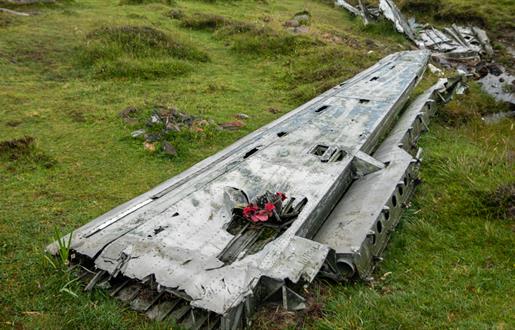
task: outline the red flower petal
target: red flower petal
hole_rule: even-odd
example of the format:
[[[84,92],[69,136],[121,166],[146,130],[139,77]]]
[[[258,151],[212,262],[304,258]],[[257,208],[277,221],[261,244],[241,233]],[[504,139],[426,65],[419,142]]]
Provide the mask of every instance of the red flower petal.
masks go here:
[[[276,192],[276,195],[280,197],[283,202],[285,199],[287,199],[287,197],[284,193],[280,192]]]
[[[243,216],[247,218],[251,218],[249,217],[254,214],[258,209],[258,207],[257,206],[253,204],[250,204],[244,208],[243,211]]]
[[[259,221],[264,222],[268,220],[269,216],[267,214],[263,213],[260,213],[263,211],[260,211],[260,212],[252,216],[251,219],[253,222],[257,222]]]
[[[266,203],[265,206],[265,210],[269,212],[273,211],[275,209],[275,205],[272,203]]]

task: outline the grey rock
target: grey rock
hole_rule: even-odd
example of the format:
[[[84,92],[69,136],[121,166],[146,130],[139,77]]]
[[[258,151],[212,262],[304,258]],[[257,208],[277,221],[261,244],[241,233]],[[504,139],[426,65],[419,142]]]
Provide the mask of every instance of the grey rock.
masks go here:
[[[137,138],[145,134],[146,131],[143,129],[138,129],[140,130],[133,131],[131,134],[131,135],[133,138]]]
[[[290,20],[289,20],[284,23],[284,26],[287,27],[296,27],[300,26],[300,25],[299,21],[298,21],[294,19]]]
[[[175,147],[170,143],[166,141],[165,141],[162,146],[162,149],[164,153],[170,156],[177,156],[177,151]]]
[[[236,114],[235,117],[239,119],[248,119],[250,118],[249,115],[242,113],[238,113],[240,114]]]
[[[162,137],[161,134],[155,133],[150,133],[145,135],[145,141],[148,142],[156,142],[160,140],[161,140]]]

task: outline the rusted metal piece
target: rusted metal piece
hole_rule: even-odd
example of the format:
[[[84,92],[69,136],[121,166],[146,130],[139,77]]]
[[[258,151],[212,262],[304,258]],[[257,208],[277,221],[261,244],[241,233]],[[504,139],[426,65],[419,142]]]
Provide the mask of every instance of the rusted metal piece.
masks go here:
[[[187,327],[202,327],[208,319],[223,329],[237,329],[247,325],[257,306],[264,302],[274,302],[295,310],[303,307],[303,298],[294,291],[295,284],[312,281],[326,263],[327,258],[335,255],[331,246],[313,239],[335,206],[354,181],[369,177],[374,173],[388,173],[396,166],[386,164],[387,157],[370,156],[395,122],[413,89],[424,73],[429,57],[428,51],[411,51],[390,55],[377,64],[195,166],[146,193],[118,207],[73,232],[71,248],[78,261],[101,274],[89,286],[93,287],[101,278],[108,276],[114,289],[111,294],[158,320],[173,318]],[[279,235],[266,242],[251,235],[234,245],[236,233],[231,233],[228,228],[234,216],[234,210],[245,200],[250,201],[267,191],[282,191],[294,201],[289,205],[297,218]],[[231,249],[230,258],[225,258],[228,245]],[[57,253],[54,245],[48,249]]]

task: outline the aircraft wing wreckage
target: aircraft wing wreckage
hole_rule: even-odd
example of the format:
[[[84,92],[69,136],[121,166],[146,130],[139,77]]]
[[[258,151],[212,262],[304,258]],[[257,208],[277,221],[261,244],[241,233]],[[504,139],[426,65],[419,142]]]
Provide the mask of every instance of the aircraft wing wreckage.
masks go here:
[[[410,94],[424,73],[430,53],[420,50],[393,54],[351,79],[337,86],[146,193],[116,208],[73,232],[71,241],[72,261],[87,283],[86,291],[98,286],[109,289],[111,295],[128,303],[133,308],[159,320],[173,319],[189,329],[238,329],[248,325],[258,305],[269,302],[278,303],[291,310],[304,309],[304,298],[294,291],[301,284],[310,282],[319,274],[339,281],[369,276],[399,218],[401,209],[413,191],[420,157],[416,144],[419,135],[427,126],[429,117],[439,103],[445,102],[462,81],[443,79],[405,109]],[[56,242],[47,249],[57,254]]]

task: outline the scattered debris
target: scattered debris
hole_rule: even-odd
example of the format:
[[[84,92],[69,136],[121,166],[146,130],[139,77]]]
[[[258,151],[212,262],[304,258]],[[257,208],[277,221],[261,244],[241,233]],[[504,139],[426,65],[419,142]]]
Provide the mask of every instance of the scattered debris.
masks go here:
[[[444,67],[452,67],[461,69],[471,76],[482,76],[480,81],[484,90],[498,100],[515,104],[515,99],[511,82],[515,81],[515,77],[506,72],[503,68],[493,62],[494,51],[485,30],[475,26],[465,27],[454,24],[441,30],[426,24],[422,25],[417,23],[414,18],[407,20],[392,0],[379,0],[379,7],[364,6],[361,0],[357,8],[344,0],[336,0],[335,5],[343,8],[355,15],[363,18],[366,25],[372,20],[376,20],[382,16],[389,20],[394,24],[397,31],[404,34],[420,49],[428,49],[432,51],[432,58]],[[485,63],[497,69],[495,72],[485,73]],[[500,75],[504,76],[496,79]]]
[[[272,107],[271,107],[267,109],[267,111],[273,114],[279,114],[281,111],[279,109]]]
[[[120,117],[127,123],[135,124],[140,123],[145,125],[145,128],[141,128],[132,132],[131,136],[136,139],[143,139],[143,144],[145,149],[153,152],[158,150],[157,145],[160,144],[161,146],[160,150],[165,154],[173,157],[177,156],[177,149],[168,141],[175,135],[187,131],[192,131],[198,133],[204,132],[205,128],[215,125],[207,120],[183,113],[173,107],[159,106],[155,106],[151,113],[146,120],[135,116],[141,112],[136,107],[129,107],[120,112]]]
[[[335,3],[336,6],[341,7],[345,9],[354,15],[362,18],[365,25],[368,25],[370,20],[376,19],[380,16],[380,12],[377,7],[369,6],[365,6],[361,0],[358,0],[358,6],[354,6],[349,3],[345,0],[336,0]]]
[[[430,64],[432,63],[428,64],[428,67],[430,71],[434,74],[436,74],[442,76],[444,75],[443,71],[432,64]]]

